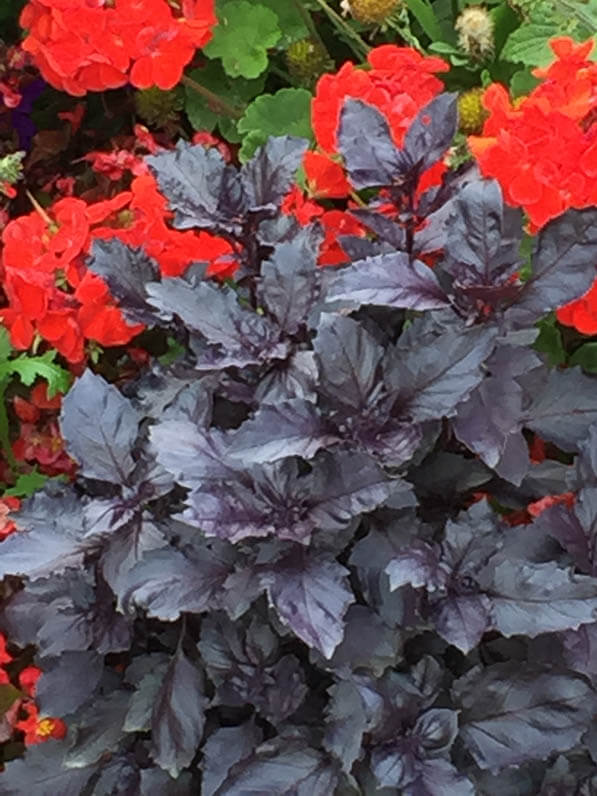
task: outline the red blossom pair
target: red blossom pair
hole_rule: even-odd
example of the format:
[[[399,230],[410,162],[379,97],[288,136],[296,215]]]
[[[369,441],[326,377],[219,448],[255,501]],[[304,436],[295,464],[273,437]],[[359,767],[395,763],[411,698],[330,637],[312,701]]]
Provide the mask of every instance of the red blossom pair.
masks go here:
[[[21,670],[18,676],[18,685],[23,694],[22,698],[17,699],[4,715],[4,719],[9,719],[15,732],[23,733],[23,742],[28,746],[41,743],[52,738],[60,739],[65,737],[67,728],[64,722],[58,718],[40,716],[38,708],[34,701],[37,682],[42,673],[38,667],[28,666]],[[11,684],[11,677],[4,666],[13,663],[14,659],[7,649],[5,636],[0,631],[0,686]]]
[[[51,85],[72,95],[81,96],[88,91],[99,91],[121,87],[129,82],[137,88],[146,88],[155,85],[163,89],[171,89],[180,81],[184,67],[191,61],[196,49],[205,46],[211,37],[211,29],[217,22],[214,12],[214,0],[184,0],[179,4],[172,4],[164,0],[30,0],[21,13],[20,25],[29,31],[22,48],[32,56],[43,76]]]

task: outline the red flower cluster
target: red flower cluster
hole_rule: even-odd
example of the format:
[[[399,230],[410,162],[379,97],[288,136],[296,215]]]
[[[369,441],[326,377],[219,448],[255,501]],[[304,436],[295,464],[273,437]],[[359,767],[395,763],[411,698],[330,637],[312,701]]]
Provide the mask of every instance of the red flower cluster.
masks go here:
[[[55,203],[48,213],[35,211],[10,222],[3,232],[2,282],[9,306],[0,310],[0,317],[9,330],[13,346],[18,349],[29,349],[37,335],[49,343],[70,362],[79,363],[85,358],[84,339],[92,339],[103,345],[117,345],[126,343],[142,330],[143,326],[129,326],[109,295],[105,282],[85,269],[84,258],[88,252],[95,228],[123,208],[130,200],[130,193],[121,193],[113,199],[88,206],[82,199],[64,198]]]
[[[217,22],[214,12],[214,0],[184,0],[176,4],[163,0],[30,0],[21,13],[20,25],[29,31],[22,48],[32,55],[44,78],[54,87],[80,97],[87,92],[121,87],[128,82],[140,89],[156,85],[163,89],[170,89],[179,82],[184,68],[192,59],[196,49],[205,45],[211,37],[211,29]]]
[[[17,530],[18,530],[17,524],[9,516],[11,512],[16,511],[20,508],[20,499],[13,497],[6,497],[1,499],[0,500],[0,540],[2,540]],[[0,666],[2,663],[2,647],[0,643]]]
[[[37,682],[42,673],[38,667],[32,666],[26,666],[18,676],[18,684],[24,695],[23,698],[18,698],[4,715],[3,718],[10,721],[10,725],[15,731],[24,733],[24,742],[27,746],[40,743],[52,738],[60,739],[65,737],[67,728],[64,722],[60,718],[40,717],[38,709],[33,699]],[[14,658],[6,649],[6,637],[0,632],[0,685],[6,685],[11,683],[9,674],[4,667],[13,662]]]
[[[401,147],[406,131],[421,108],[443,89],[443,84],[433,73],[449,71],[449,65],[440,58],[423,56],[412,48],[402,48],[388,44],[373,49],[368,56],[369,70],[357,68],[352,62],[346,62],[336,74],[326,74],[319,79],[312,105],[312,124],[316,139],[321,149],[330,154],[337,152],[337,133],[343,101],[348,97],[362,100],[378,108],[387,117],[396,145]]]
[[[523,207],[529,216],[532,230],[537,230],[569,208],[581,208],[597,204],[597,62],[588,59],[593,45],[592,40],[578,46],[569,37],[553,39],[550,45],[557,59],[547,68],[534,70],[533,74],[544,81],[521,101],[512,103],[506,90],[501,84],[491,84],[484,94],[483,103],[490,114],[484,125],[483,136],[469,136],[469,146],[477,160],[483,175],[496,178],[500,183],[506,200],[510,205]]]
[[[64,441],[60,433],[56,415],[61,405],[61,396],[57,395],[50,399],[47,393],[47,385],[41,381],[31,390],[30,402],[16,395],[13,399],[14,411],[20,422],[20,430],[18,438],[12,444],[13,454],[17,460],[36,464],[41,472],[49,476],[62,475],[74,476],[76,464],[66,452]]]
[[[159,264],[163,275],[178,276],[194,261],[209,262],[208,275],[226,277],[234,272],[237,266],[230,244],[205,232],[181,232],[168,227],[166,222],[172,215],[152,176],[144,173],[133,180],[130,191],[121,192],[111,199],[89,204],[81,199],[70,197],[60,199],[46,212],[39,210],[11,221],[4,230],[0,275],[9,306],[0,310],[0,318],[10,331],[12,346],[22,350],[29,348],[37,335],[49,343],[71,363],[81,363],[85,356],[84,340],[92,340],[104,346],[124,345],[144,329],[139,325],[129,325],[112,299],[105,283],[86,269],[84,261],[94,239],[116,237],[133,246],[142,246]]]
[[[414,49],[387,44],[373,49],[368,56],[369,69],[358,68],[351,62],[346,62],[337,73],[324,75],[319,79],[312,105],[311,121],[317,142],[323,153],[307,153],[304,164],[306,174],[314,195],[323,198],[342,197],[348,195],[349,187],[340,167],[331,156],[337,153],[337,134],[342,107],[346,98],[360,99],[378,108],[387,119],[396,145],[401,146],[406,132],[419,111],[443,89],[443,84],[433,73],[448,71],[450,66],[440,58],[423,56]],[[438,183],[445,168],[442,163],[440,169],[434,167],[431,181],[427,180],[426,188]]]

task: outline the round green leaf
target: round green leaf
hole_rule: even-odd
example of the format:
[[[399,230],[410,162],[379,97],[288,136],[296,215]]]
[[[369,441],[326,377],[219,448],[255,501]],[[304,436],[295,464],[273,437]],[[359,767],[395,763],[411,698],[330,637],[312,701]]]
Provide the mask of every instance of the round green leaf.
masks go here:
[[[266,70],[268,62],[267,49],[277,44],[282,34],[279,28],[277,15],[270,9],[260,4],[255,5],[247,0],[232,0],[217,7],[219,24],[214,30],[213,38],[204,49],[205,54],[212,58],[221,58],[224,69],[229,76],[235,78],[241,76],[249,79],[256,78]]]
[[[312,94],[304,88],[284,88],[273,94],[265,94],[255,99],[247,108],[244,115],[238,122],[238,129],[243,137],[243,143],[239,154],[242,161],[248,160],[260,145],[265,143],[270,136],[292,135],[313,140],[310,116]]]

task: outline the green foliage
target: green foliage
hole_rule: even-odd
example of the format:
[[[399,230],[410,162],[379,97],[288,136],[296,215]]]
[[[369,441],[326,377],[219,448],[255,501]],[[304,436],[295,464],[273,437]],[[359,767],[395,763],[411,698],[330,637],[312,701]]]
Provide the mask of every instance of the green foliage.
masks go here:
[[[562,337],[561,331],[557,323],[556,316],[552,313],[540,321],[537,325],[540,331],[534,345],[535,349],[540,352],[546,354],[549,365],[554,366],[562,364],[566,361],[566,353]]]
[[[42,488],[47,481],[51,479],[47,476],[36,469],[31,472],[19,475],[14,486],[4,491],[3,496],[8,497],[26,498],[31,496],[37,491]],[[64,477],[59,477],[61,481]]]
[[[21,691],[7,682],[6,684],[0,684],[0,718],[8,711],[17,700],[23,697],[23,695]]]
[[[548,44],[550,38],[559,34],[553,23],[547,22],[531,22],[522,25],[509,36],[502,51],[502,56],[511,61],[531,66],[545,66],[553,60],[553,54]]]
[[[304,16],[300,12],[296,3],[291,0],[251,0],[254,4],[269,8],[278,17],[278,25],[281,32],[281,37],[277,45],[280,48],[286,49],[292,43],[309,35],[309,30],[306,25]]]
[[[215,93],[229,104],[235,107],[244,108],[248,102],[263,91],[265,80],[265,74],[251,81],[241,77],[234,79],[229,77],[224,70],[220,60],[207,61],[205,66],[190,72],[189,77],[201,85]],[[217,125],[222,133],[229,141],[235,142],[240,140],[236,125],[236,120],[222,115],[217,107],[191,87],[187,85],[185,89],[185,110],[190,122],[196,130],[206,130],[212,132]]]
[[[203,50],[211,58],[221,58],[225,73],[234,78],[241,76],[250,79],[256,78],[267,69],[268,61],[267,49],[277,44],[282,35],[278,23],[278,16],[269,8],[260,4],[254,4],[246,0],[231,0],[217,4],[219,24],[214,30],[213,38]]]
[[[26,354],[22,354],[15,359],[0,361],[0,380],[13,375],[18,375],[22,383],[27,386],[31,386],[39,376],[48,383],[48,396],[52,397],[59,392],[63,393],[68,390],[71,378],[70,373],[53,361],[57,351],[49,350],[41,356],[30,356]]]
[[[244,116],[238,121],[238,130],[243,136],[243,143],[239,154],[242,161],[248,160],[260,145],[266,142],[268,136],[292,135],[313,140],[310,117],[311,95],[306,89],[298,88],[284,88],[273,94],[264,94],[253,101],[246,110]]]
[[[589,343],[586,343],[578,348],[570,358],[569,365],[579,365],[586,371],[590,373],[597,373],[597,342],[593,342]]]

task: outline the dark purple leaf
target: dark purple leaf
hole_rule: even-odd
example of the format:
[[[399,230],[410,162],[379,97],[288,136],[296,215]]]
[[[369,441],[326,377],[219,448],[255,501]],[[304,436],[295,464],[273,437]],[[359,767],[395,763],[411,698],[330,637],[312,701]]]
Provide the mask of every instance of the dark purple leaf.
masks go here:
[[[203,429],[188,421],[182,420],[166,420],[153,426],[150,431],[150,439],[158,461],[182,485],[191,489],[195,489],[207,482],[217,479],[235,477],[234,469],[227,463],[230,442],[229,434],[216,428]]]
[[[318,649],[324,657],[329,659],[344,636],[344,617],[349,605],[356,601],[347,581],[348,571],[341,565],[322,556],[311,556],[304,551],[298,550],[276,565],[276,569],[262,576],[262,581],[267,590],[270,602],[276,610],[282,622],[309,646]]]
[[[458,127],[457,93],[442,93],[433,99],[421,109],[410,126],[405,136],[403,146],[404,152],[420,174],[439,160],[450,146]]]
[[[441,335],[432,343],[425,343],[405,351],[397,348],[387,376],[390,386],[396,390],[397,406],[401,417],[409,417],[415,421],[424,421],[452,415],[458,403],[464,400],[481,381],[484,375],[481,366],[493,349],[495,336],[492,331],[479,328],[467,332],[459,331],[448,331]]]
[[[202,622],[201,641],[198,645],[207,673],[217,688],[213,703],[238,707],[251,703],[259,713],[273,723],[277,724],[292,715],[300,706],[308,692],[303,669],[295,655],[280,655],[279,639],[269,626],[255,617],[245,629],[240,623],[213,614]]]
[[[594,399],[596,382],[595,378],[584,374],[579,367],[548,371],[547,376],[539,391],[532,396],[532,400],[525,413],[523,420],[526,427],[534,431],[542,438],[567,451],[574,451],[585,438],[590,425],[597,421],[597,405]]]
[[[253,419],[245,422],[233,436],[228,456],[234,461],[245,464],[274,462],[284,457],[295,456],[311,459],[318,450],[329,445],[338,440],[332,429],[327,426],[314,403],[297,398],[274,405],[264,405],[258,410]]]
[[[2,544],[0,559],[0,578],[10,575],[21,575],[34,579],[62,573],[69,568],[79,568],[83,562],[86,550],[93,548],[94,542],[84,540],[85,533],[83,503],[69,487],[60,486],[52,493],[40,492],[26,502],[15,518],[21,532],[10,535]]]
[[[126,319],[131,322],[152,325],[156,323],[156,313],[149,307],[145,290],[146,284],[156,281],[159,275],[159,267],[156,261],[147,255],[142,248],[134,248],[123,243],[117,238],[104,239],[94,239],[87,265],[90,270],[104,279],[108,286],[111,294],[117,301]]]
[[[493,626],[507,637],[519,634],[534,637],[542,633],[572,629],[594,622],[597,616],[597,579],[575,574],[569,570],[559,568],[555,562],[537,564],[520,561],[504,561],[483,577],[484,588],[491,598],[492,607],[491,612]]]
[[[457,768],[448,760],[440,758],[426,760],[421,766],[419,781],[405,790],[404,796],[419,796],[423,794],[431,796],[477,796],[478,791],[468,777],[458,772]]]
[[[62,761],[65,745],[62,741],[50,740],[44,743],[30,747],[22,758],[11,761],[2,773],[2,796],[24,796],[28,794],[39,796],[81,796],[85,791],[87,784],[96,770],[96,766],[72,767],[64,767]]]
[[[170,278],[158,283],[151,283],[147,287],[150,303],[168,316],[175,314],[191,329],[201,334],[211,346],[220,346],[223,350],[223,356],[215,356],[214,364],[221,358],[223,367],[236,358],[242,363],[258,362],[279,356],[284,357],[285,348],[279,341],[279,332],[271,321],[240,305],[235,291],[228,287],[217,286],[210,282],[188,282],[181,278]]]
[[[99,762],[103,757],[115,751],[124,735],[123,723],[128,709],[130,695],[128,691],[122,690],[114,690],[107,696],[99,697],[77,714],[74,718],[69,721],[69,729],[74,739],[65,755],[65,765],[70,768],[83,768]]]
[[[421,541],[415,541],[409,549],[395,556],[384,570],[389,575],[390,589],[394,590],[408,584],[416,588],[424,588],[430,592],[445,588],[447,584],[447,572],[440,564],[440,551],[438,547]]]
[[[68,453],[79,462],[81,475],[87,477],[124,485],[136,465],[130,451],[138,433],[139,415],[130,402],[112,385],[88,369],[76,382],[63,400],[60,424],[61,431],[67,443]]]
[[[350,211],[358,220],[373,231],[377,236],[380,241],[388,242],[393,250],[400,251],[406,249],[406,231],[404,227],[372,208],[358,208]],[[360,238],[355,238],[354,241],[366,241],[366,239]],[[364,259],[364,257],[355,257],[350,259]],[[367,256],[374,252],[367,252]]]
[[[126,589],[122,593],[120,602],[125,610],[130,610],[135,606],[147,611],[148,615],[166,621],[175,621],[184,612],[199,613],[207,609],[216,598],[226,578],[230,572],[230,565],[217,551],[205,546],[194,552],[190,551],[185,553],[171,548],[148,551],[128,574]]]
[[[597,210],[592,208],[581,210],[571,209],[553,220],[539,232],[532,259],[533,273],[524,286],[520,300],[516,303],[516,312],[522,312],[532,318],[537,318],[584,294],[592,284],[597,273]]]
[[[318,297],[319,289],[319,280],[316,268],[317,254],[322,235],[310,228],[305,228],[300,231],[292,242],[277,244],[271,257],[262,264],[261,279],[258,292],[260,303],[264,304],[277,321],[285,334],[295,334],[307,321],[310,312]]]
[[[155,767],[142,769],[140,772],[141,778],[139,796],[164,796],[166,793],[170,796],[188,796],[192,793],[195,793],[194,786],[191,774],[187,773],[183,773],[175,780],[165,771],[155,766]]]
[[[512,241],[504,237],[504,212],[502,194],[498,181],[492,180],[476,180],[465,185],[453,200],[445,245],[446,262],[443,266],[462,283],[468,284],[491,285],[496,277],[508,266],[516,266],[518,259],[519,238]],[[520,220],[518,216],[516,229],[520,237]]]
[[[433,270],[419,260],[411,261],[408,254],[399,251],[366,258],[339,270],[330,283],[325,300],[329,302],[340,300],[347,302],[351,308],[357,308],[364,304],[408,309],[421,311],[448,307],[450,303],[438,282]]]
[[[597,706],[595,693],[585,678],[576,674],[547,667],[540,667],[509,662],[492,665],[484,669],[477,667],[456,681],[453,688],[454,699],[462,710],[460,718],[460,736],[480,768],[496,771],[509,766],[516,766],[532,760],[543,760],[553,753],[570,749],[578,743]]]
[[[151,755],[157,764],[175,778],[189,765],[194,757],[202,736],[205,722],[205,710],[209,702],[204,692],[204,681],[202,673],[185,655],[180,647],[172,659],[157,695],[152,713],[152,734]]]
[[[265,208],[277,208],[292,186],[295,174],[301,164],[303,156],[308,146],[308,142],[304,139],[288,136],[270,138],[240,170],[240,179],[247,197],[248,207],[252,213]]]
[[[402,639],[397,631],[385,624],[381,618],[371,609],[362,605],[351,605],[347,611],[344,637],[331,658],[324,664],[317,654],[310,653],[319,665],[324,665],[337,672],[341,672],[343,676],[348,676],[353,670],[369,670],[377,676],[381,676],[386,668],[396,664]]]
[[[351,183],[358,190],[369,187],[390,186],[399,180],[404,166],[404,159],[393,141],[387,120],[376,108],[360,100],[346,99],[341,112],[338,133],[338,148],[344,159],[344,165]]]
[[[213,796],[224,781],[233,765],[248,758],[252,755],[262,739],[262,731],[256,727],[254,721],[250,720],[243,725],[231,727],[220,727],[208,738],[203,747],[202,769],[203,773],[201,791],[201,796]]]
[[[66,716],[76,710],[85,702],[92,698],[104,670],[103,658],[95,652],[82,650],[65,652],[57,658],[43,660],[43,673],[36,685],[35,698],[41,714],[48,716]]]
[[[269,796],[329,796],[337,790],[338,776],[333,766],[317,750],[307,747],[303,742],[278,742],[274,739],[258,748],[252,756],[233,766],[225,780],[213,796],[239,796],[239,794],[263,794]]]
[[[358,410],[363,409],[369,404],[377,378],[376,370],[383,356],[383,349],[365,329],[352,319],[339,315],[325,314],[321,317],[317,335],[313,344],[319,365],[320,390],[330,399]]]
[[[141,561],[146,553],[164,548],[168,543],[161,529],[152,522],[149,515],[138,515],[135,519],[112,535],[102,553],[100,566],[104,578],[116,596],[120,599],[129,587],[128,578],[129,573],[137,563]]]
[[[207,148],[201,145],[192,146],[180,140],[175,150],[163,152],[145,159],[156,178],[160,190],[168,200],[171,209],[175,211],[174,225],[180,229],[197,228],[209,228],[216,225],[221,219],[219,208],[220,193],[225,186],[225,178],[229,179],[227,168],[221,155],[216,148]]]

